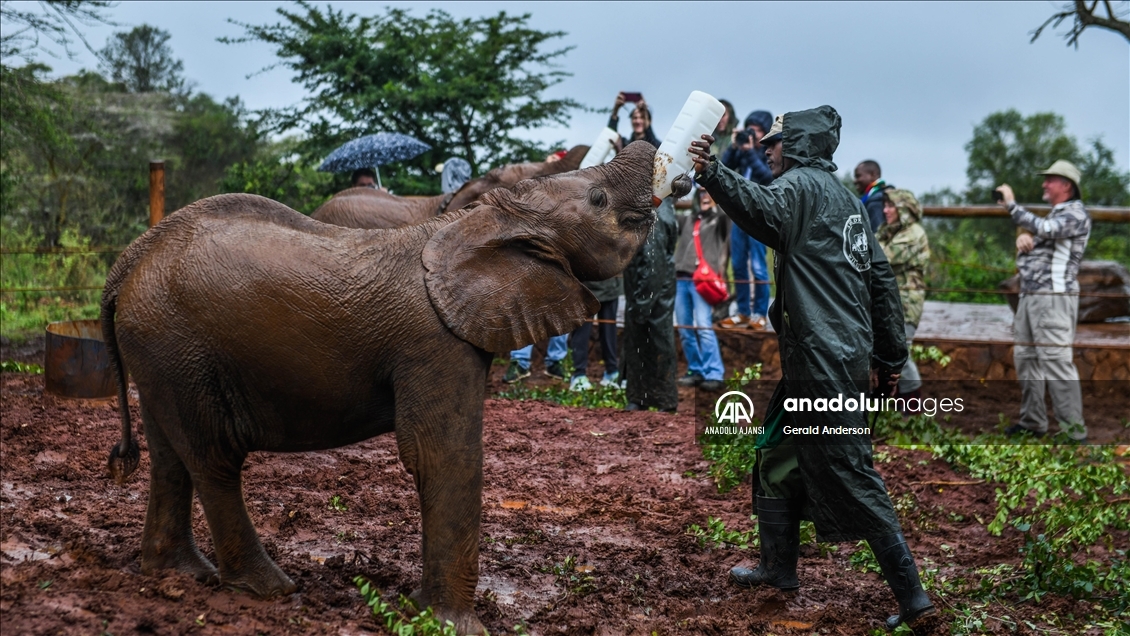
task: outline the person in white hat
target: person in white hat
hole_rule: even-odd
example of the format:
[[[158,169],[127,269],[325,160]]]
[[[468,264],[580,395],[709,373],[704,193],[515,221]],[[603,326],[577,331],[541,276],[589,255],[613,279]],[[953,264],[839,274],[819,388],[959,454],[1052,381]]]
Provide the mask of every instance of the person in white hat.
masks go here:
[[[1020,298],[1014,322],[1014,361],[1022,395],[1020,421],[1006,429],[1006,434],[1044,436],[1048,427],[1045,392],[1049,392],[1061,432],[1077,442],[1086,441],[1087,433],[1084,422],[1078,370],[1072,360],[1080,291],[1077,276],[1093,223],[1081,200],[1079,168],[1065,160],[1058,160],[1043,172],[1043,199],[1053,207],[1043,219],[1018,204],[1011,187],[1004,183],[995,190],[1001,194],[1001,205],[1007,208],[1014,223],[1025,231],[1017,239],[1017,264],[1020,276]]]

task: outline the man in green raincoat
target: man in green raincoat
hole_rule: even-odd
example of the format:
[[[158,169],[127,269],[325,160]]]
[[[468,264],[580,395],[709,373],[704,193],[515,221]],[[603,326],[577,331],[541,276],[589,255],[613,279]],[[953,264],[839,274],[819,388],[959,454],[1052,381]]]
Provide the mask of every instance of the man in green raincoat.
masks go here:
[[[899,604],[899,614],[886,620],[890,629],[936,612],[925,592],[883,481],[873,467],[863,394],[867,394],[873,370],[885,391],[890,392],[907,357],[901,305],[894,275],[872,232],[866,210],[837,179],[832,156],[839,143],[840,117],[831,106],[780,115],[761,142],[776,180],[767,186],[757,185],[726,168],[709,154],[710,135],[690,145],[698,180],[739,227],[775,251],[776,298],[768,313],[779,340],[783,377],[771,399],[758,445],[755,497],[762,557],[757,569],[733,568],[730,579],[743,586],[767,585],[787,590],[798,588],[799,520],[812,519],[821,542],[868,541]]]

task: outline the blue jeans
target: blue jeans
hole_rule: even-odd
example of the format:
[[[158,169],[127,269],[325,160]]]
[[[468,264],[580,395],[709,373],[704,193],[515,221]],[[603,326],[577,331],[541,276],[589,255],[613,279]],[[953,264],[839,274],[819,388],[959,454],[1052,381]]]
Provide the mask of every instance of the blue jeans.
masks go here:
[[[769,281],[765,245],[754,239],[734,223],[731,227],[731,261],[735,280],[750,280],[750,271],[748,265],[752,262],[753,280]],[[748,316],[757,315],[767,316],[770,293],[769,284],[754,284],[752,312],[751,301],[750,283],[735,283],[739,314]]]
[[[713,329],[678,329],[690,373],[700,375],[707,380],[722,380],[724,376],[724,369],[717,339]],[[695,289],[693,280],[679,279],[676,286],[675,311],[678,325],[689,325],[708,328],[712,326],[712,308]]]
[[[557,336],[551,337],[548,344],[546,357],[545,358],[546,363],[564,360],[568,351],[568,341],[569,333]],[[519,365],[526,370],[530,368],[533,346],[532,344],[510,352],[510,359],[518,361]]]

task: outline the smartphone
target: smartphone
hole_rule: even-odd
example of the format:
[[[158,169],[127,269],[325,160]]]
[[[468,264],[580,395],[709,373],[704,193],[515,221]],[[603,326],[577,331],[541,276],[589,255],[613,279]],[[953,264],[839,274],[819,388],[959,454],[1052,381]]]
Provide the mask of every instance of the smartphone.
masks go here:
[[[625,102],[638,103],[642,98],[642,94],[638,92],[624,92],[624,98]]]
[[[993,190],[992,195],[994,202],[999,203],[1003,201],[1003,194],[997,190]]]

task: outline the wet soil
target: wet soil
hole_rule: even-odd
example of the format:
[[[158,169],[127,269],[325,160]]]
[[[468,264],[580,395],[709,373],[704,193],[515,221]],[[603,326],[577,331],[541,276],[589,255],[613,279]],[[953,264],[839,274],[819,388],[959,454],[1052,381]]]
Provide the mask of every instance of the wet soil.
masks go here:
[[[143,575],[140,571],[140,541],[148,490],[148,455],[142,438],[142,466],[122,488],[106,477],[105,461],[120,432],[116,399],[99,402],[60,399],[44,394],[42,376],[5,373],[0,377],[2,391],[0,525],[0,620],[5,634],[383,634],[350,579],[359,574],[372,580],[389,600],[412,591],[420,579],[420,516],[414,487],[397,458],[393,437],[385,436],[336,450],[286,455],[256,452],[243,471],[246,506],[268,552],[299,586],[298,594],[262,602],[239,592],[205,586],[179,574]],[[828,554],[806,545],[799,565],[803,586],[797,593],[739,589],[726,583],[730,566],[757,561],[755,550],[702,548],[685,530],[719,516],[730,529],[749,530],[752,504],[749,483],[719,495],[693,437],[692,399],[684,394],[679,414],[572,409],[545,403],[488,399],[484,413],[485,475],[477,613],[492,634],[511,633],[517,624],[536,634],[870,634],[896,605],[878,574],[853,571],[848,560],[857,546],[844,543]],[[984,565],[1019,562],[1020,535],[1012,530],[992,538],[984,527],[994,514],[994,486],[969,480],[925,453],[886,448],[875,463],[899,508],[906,535],[919,563],[939,568],[940,576]],[[1041,614],[1086,616],[1087,605],[1048,596],[1040,605],[1022,604],[1007,609],[1012,618],[1042,623]],[[203,553],[215,560],[207,527],[197,503],[193,528]],[[492,368],[490,395],[502,390],[502,365]],[[917,633],[949,634],[949,626],[935,620]],[[573,571],[556,575],[570,557]]]

